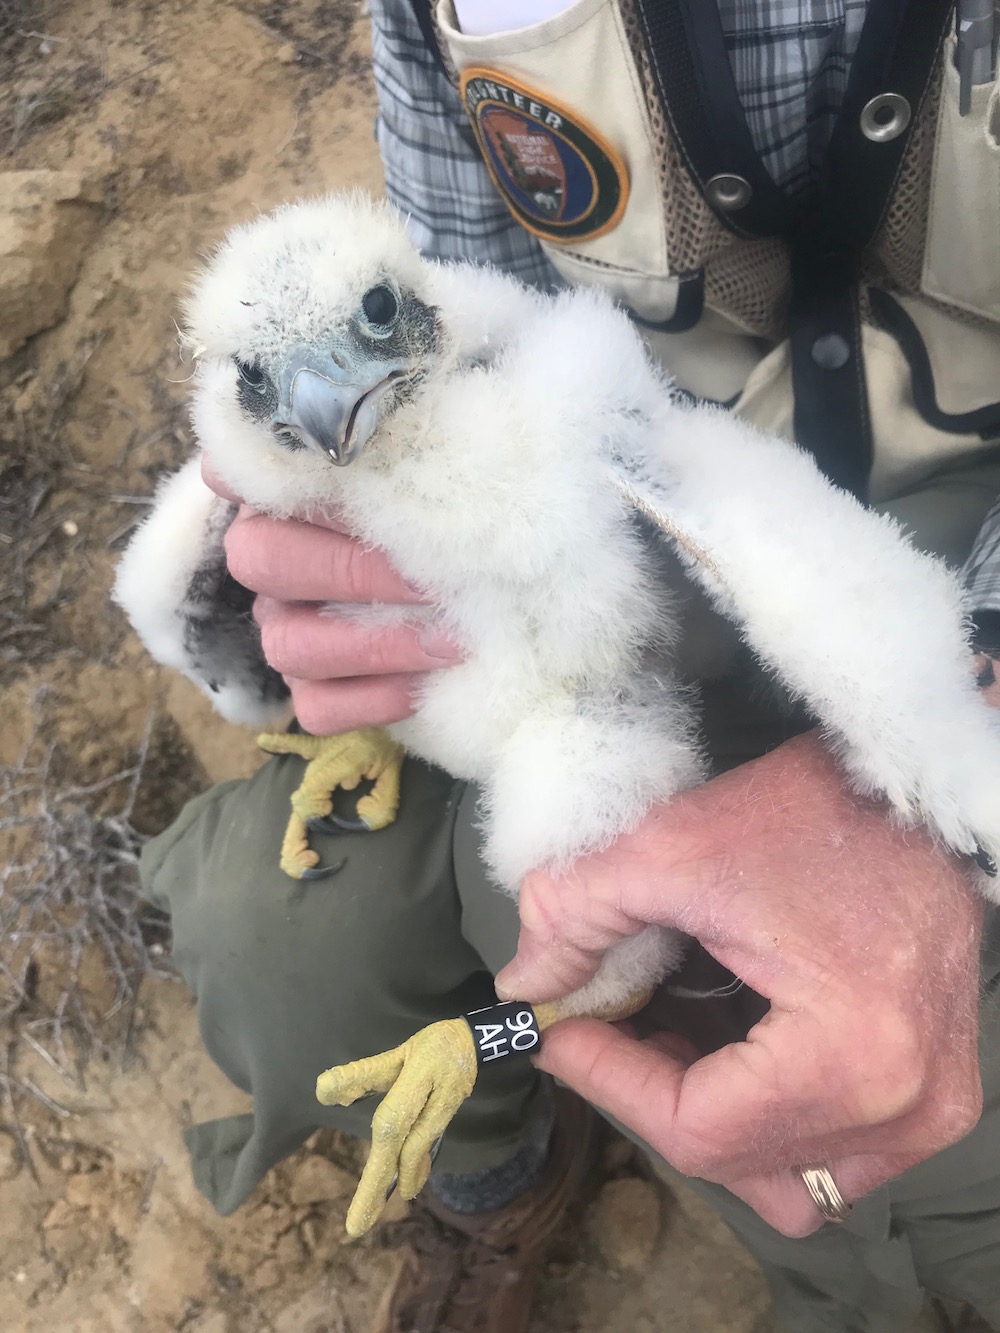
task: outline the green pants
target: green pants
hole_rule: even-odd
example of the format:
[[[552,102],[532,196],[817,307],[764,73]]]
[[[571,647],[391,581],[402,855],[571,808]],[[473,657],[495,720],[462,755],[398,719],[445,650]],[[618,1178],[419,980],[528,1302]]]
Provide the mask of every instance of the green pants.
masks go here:
[[[254,1114],[196,1126],[187,1132],[195,1175],[202,1190],[224,1214],[240,1206],[268,1169],[323,1125],[367,1137],[373,1103],[326,1109],[314,1100],[314,1083],[320,1069],[396,1045],[425,1024],[493,1001],[491,977],[513,954],[517,929],[515,904],[487,883],[478,858],[473,797],[449,777],[415,761],[406,762],[400,818],[380,834],[317,835],[313,841],[325,861],[348,859],[333,879],[302,883],[287,879],[275,864],[291,791],[302,775],[300,759],[273,759],[250,780],[222,785],[191,802],[174,825],[147,846],[142,873],[149,897],[173,917],[175,960],[197,996],[202,1036],[210,1054],[231,1079],[254,1096]],[[919,1306],[921,1289],[968,1302],[1000,1328],[1000,1011],[994,1001],[1000,955],[989,948],[984,955],[983,1072],[988,1106],[979,1127],[967,1139],[857,1204],[848,1223],[795,1242],[778,1235],[724,1189],[694,1181],[762,1264],[789,1333],[903,1333]],[[480,1083],[447,1132],[437,1167],[462,1173],[504,1161],[525,1141],[537,1116],[548,1115],[542,1083],[530,1066],[501,1061]],[[752,726],[732,751],[760,752]]]

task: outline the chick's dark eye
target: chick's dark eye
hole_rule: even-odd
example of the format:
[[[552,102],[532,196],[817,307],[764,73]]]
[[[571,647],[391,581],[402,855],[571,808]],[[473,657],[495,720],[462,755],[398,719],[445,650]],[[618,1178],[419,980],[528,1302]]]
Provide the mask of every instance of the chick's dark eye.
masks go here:
[[[264,392],[268,382],[267,377],[257,361],[251,362],[237,360],[236,364],[239,376],[243,383],[259,392]]]
[[[366,319],[373,325],[388,325],[395,319],[399,309],[397,299],[392,289],[383,283],[369,290],[365,295],[362,301],[362,306]]]

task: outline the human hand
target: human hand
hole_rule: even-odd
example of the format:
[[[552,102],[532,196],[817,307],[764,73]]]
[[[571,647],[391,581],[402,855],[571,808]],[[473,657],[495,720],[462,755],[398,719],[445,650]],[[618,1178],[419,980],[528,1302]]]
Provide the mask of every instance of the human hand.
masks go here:
[[[203,477],[213,491],[242,506],[226,537],[227,562],[234,579],[257,594],[253,613],[260,626],[264,658],[287,680],[297,717],[304,729],[318,735],[335,734],[361,727],[385,725],[403,719],[413,711],[412,697],[422,673],[460,661],[460,650],[431,623],[366,624],[330,612],[329,603],[376,603],[399,608],[424,606],[420,594],[404,582],[381,551],[365,548],[335,518],[313,513],[308,520],[272,518],[249,509],[214,474],[203,468]]]
[[[537,872],[526,878],[520,894],[521,935],[516,960],[498,977],[497,994],[540,1002],[571,992],[591,977],[610,944],[652,922],[680,928],[771,1003],[746,1037],[703,1056],[684,1038],[664,1031],[640,1042],[630,1032],[588,1020],[566,1020],[546,1033],[538,1063],[637,1132],[681,1172],[723,1184],[786,1236],[806,1236],[822,1223],[797,1171],[802,1165],[825,1165],[850,1202],[960,1138],[976,1124],[982,1106],[977,1054],[979,938],[983,909],[959,862],[939,852],[924,831],[893,828],[881,806],[852,797],[822,742],[809,734],[653,810],[638,828],[602,853],[582,859],[560,880]]]

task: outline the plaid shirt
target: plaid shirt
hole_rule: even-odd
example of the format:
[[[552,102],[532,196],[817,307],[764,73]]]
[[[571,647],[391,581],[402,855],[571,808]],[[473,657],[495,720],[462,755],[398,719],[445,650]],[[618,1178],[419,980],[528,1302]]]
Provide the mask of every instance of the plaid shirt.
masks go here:
[[[832,131],[866,15],[866,0],[717,0],[735,83],[755,146],[772,178],[789,193],[800,192],[815,180]]]
[[[389,197],[409,218],[409,234],[424,253],[437,257],[492,264],[542,288],[564,285],[546,258],[537,240],[515,222],[488,175],[457,93],[427,49],[409,0],[372,0],[371,9],[373,28],[373,64],[379,104],[376,132]]]
[[[1000,656],[1000,501],[988,512],[962,574],[974,615],[976,631],[975,643],[994,656]]]
[[[426,47],[409,0],[372,0],[374,74],[379,98],[377,139],[385,170],[387,194],[408,217],[414,243],[431,256],[494,264],[543,289],[564,285],[534,237],[515,222],[490,180],[457,94]],[[840,103],[865,16],[864,0],[717,0],[735,81],[755,145],[774,180],[790,192],[805,188],[814,177]],[[989,515],[965,571],[975,607],[1000,611],[1000,504]]]
[[[489,179],[457,94],[426,47],[409,0],[372,0],[374,70],[380,105],[377,134],[389,195],[410,218],[411,233],[422,250],[435,256],[491,263],[513,272],[529,283],[545,287],[562,285],[536,240],[515,222]],[[791,192],[802,189],[813,179],[841,99],[864,19],[866,0],[719,0],[719,9],[737,87],[756,147],[775,181]]]

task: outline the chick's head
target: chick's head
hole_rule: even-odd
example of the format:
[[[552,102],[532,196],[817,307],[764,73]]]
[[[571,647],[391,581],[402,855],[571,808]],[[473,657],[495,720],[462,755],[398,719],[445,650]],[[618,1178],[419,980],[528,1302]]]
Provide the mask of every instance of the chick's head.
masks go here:
[[[409,241],[396,213],[360,194],[289,205],[230,232],[197,280],[186,303],[187,340],[199,362],[194,405],[195,428],[211,458],[218,449],[220,463],[237,448],[245,464],[273,467],[276,462],[310,472],[352,462],[396,409],[412,395],[443,347],[440,316],[428,298],[426,266]]]

